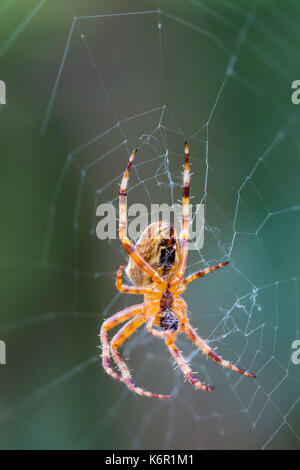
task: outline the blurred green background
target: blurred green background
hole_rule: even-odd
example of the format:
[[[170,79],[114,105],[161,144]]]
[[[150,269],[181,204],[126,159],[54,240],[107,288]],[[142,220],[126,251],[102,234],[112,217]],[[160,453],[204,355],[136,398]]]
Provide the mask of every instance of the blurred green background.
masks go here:
[[[299,1],[149,0],[138,1],[70,0],[1,0],[0,5],[0,79],[7,83],[7,105],[0,105],[1,177],[1,306],[0,339],[6,342],[8,364],[0,366],[0,448],[177,449],[300,448],[300,410],[299,391],[300,367],[291,362],[292,342],[299,338],[300,210],[299,174],[300,170],[299,108],[291,103],[291,82],[299,78],[300,12]],[[184,139],[189,138],[191,150],[193,204],[205,202],[206,225],[204,249],[189,254],[188,269],[189,273],[229,258],[231,265],[193,284],[185,294],[193,326],[223,357],[258,374],[256,381],[228,372],[198,353],[183,337],[178,341],[199,377],[216,386],[214,394],[194,391],[175,368],[164,345],[141,330],[121,349],[138,385],[163,394],[173,390],[175,399],[163,403],[133,395],[101,369],[98,332],[104,318],[141,300],[135,297],[117,294],[114,285],[115,270],[126,258],[118,240],[100,241],[95,235],[97,204],[111,202],[117,207],[118,186],[129,154],[136,144],[141,148],[130,180],[129,203],[170,203],[180,199]]]

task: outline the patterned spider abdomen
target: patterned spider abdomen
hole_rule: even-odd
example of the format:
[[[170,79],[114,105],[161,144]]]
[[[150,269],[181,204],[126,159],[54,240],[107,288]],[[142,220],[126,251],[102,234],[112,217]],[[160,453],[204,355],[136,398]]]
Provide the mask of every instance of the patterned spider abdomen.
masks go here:
[[[177,234],[173,225],[163,221],[159,221],[151,224],[147,227],[141,235],[135,246],[136,250],[151,267],[163,278],[169,278],[176,269],[179,259],[179,244]],[[146,286],[152,283],[151,277],[141,270],[133,260],[130,257],[126,270],[126,272],[133,284],[137,286]]]

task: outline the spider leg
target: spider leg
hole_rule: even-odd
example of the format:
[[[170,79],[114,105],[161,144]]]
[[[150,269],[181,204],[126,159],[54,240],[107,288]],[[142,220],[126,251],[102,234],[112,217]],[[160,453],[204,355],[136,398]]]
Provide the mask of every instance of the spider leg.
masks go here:
[[[166,339],[166,344],[171,354],[175,360],[178,364],[182,371],[185,376],[190,382],[193,385],[198,389],[201,389],[207,391],[213,391],[215,387],[206,385],[200,382],[194,375],[186,360],[181,353],[177,346],[176,346],[174,341],[175,339],[174,335]]]
[[[190,275],[185,279],[184,278],[183,284],[186,285],[200,277],[202,277],[217,269],[222,267],[228,264],[230,262],[226,261],[228,262],[223,262],[218,264],[214,266],[197,272]]]
[[[161,331],[154,328],[153,329],[153,324],[155,317],[154,315],[147,323],[146,327],[147,327],[148,332],[154,336],[158,337],[162,339],[166,339],[165,338],[170,336],[170,334],[174,334],[170,331]]]
[[[151,289],[146,287],[140,287],[124,285],[122,282],[122,278],[124,267],[123,263],[119,268],[116,278],[116,287],[119,291],[123,293],[134,294],[147,294],[151,292]]]
[[[257,377],[251,373],[237,367],[233,365],[229,362],[225,360],[224,360],[213,351],[205,342],[205,341],[200,338],[192,327],[188,324],[187,323],[185,330],[185,332],[190,339],[206,354],[215,361],[221,365],[239,373],[253,378]]]
[[[159,275],[143,258],[137,251],[132,243],[126,235],[127,227],[127,194],[126,192],[129,175],[130,168],[136,154],[137,150],[135,150],[130,157],[122,180],[119,195],[119,237],[124,248],[128,254],[139,267],[141,269],[151,277],[153,281],[159,283],[163,281]]]
[[[144,315],[140,314],[135,317],[126,323],[116,334],[113,338],[111,344],[111,349],[112,355],[122,374],[122,380],[127,386],[130,390],[140,395],[150,397],[164,399],[168,399],[173,397],[170,395],[166,395],[150,392],[142,388],[136,386],[132,378],[129,370],[126,364],[121,357],[117,350],[122,343],[129,337],[134,333],[134,331],[146,321]]]
[[[180,239],[180,257],[177,269],[172,280],[171,284],[176,284],[180,282],[183,278],[186,267],[188,251],[189,227],[189,202],[190,182],[189,159],[189,149],[188,144],[189,143],[185,142],[185,164],[184,169],[183,188],[182,211],[182,217]]]
[[[138,314],[143,308],[143,304],[139,304],[127,308],[115,314],[106,320],[102,325],[100,332],[100,338],[102,346],[102,364],[105,371],[111,376],[117,380],[123,381],[122,377],[121,377],[114,371],[110,365],[109,359],[110,355],[109,341],[107,331],[121,323],[126,321]]]

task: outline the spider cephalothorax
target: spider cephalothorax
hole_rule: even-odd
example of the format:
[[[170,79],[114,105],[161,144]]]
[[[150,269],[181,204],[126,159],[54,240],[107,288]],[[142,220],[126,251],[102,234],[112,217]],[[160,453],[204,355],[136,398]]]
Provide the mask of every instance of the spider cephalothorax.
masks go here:
[[[106,320],[101,327],[100,335],[102,346],[102,363],[106,372],[114,378],[126,384],[130,390],[144,396],[163,398],[171,398],[171,395],[164,395],[150,392],[135,385],[128,368],[116,349],[140,326],[146,322],[148,332],[164,340],[170,352],[185,376],[196,388],[211,391],[213,387],[200,382],[194,375],[185,359],[175,343],[176,335],[184,332],[201,350],[215,361],[230,369],[250,377],[256,376],[239,368],[224,360],[213,351],[197,334],[190,324],[186,313],[187,307],[181,295],[190,282],[228,264],[224,262],[212,267],[197,272],[184,279],[188,253],[189,219],[188,211],[189,205],[189,155],[188,144],[185,142],[185,157],[181,231],[179,239],[173,226],[166,222],[154,222],[145,229],[135,246],[130,241],[126,235],[127,218],[126,209],[126,190],[129,173],[136,151],[133,152],[128,162],[121,185],[119,196],[119,210],[120,214],[119,233],[120,239],[129,256],[129,260],[126,271],[133,284],[132,286],[123,285],[122,280],[124,265],[121,265],[117,273],[116,286],[119,292],[144,295],[144,303],[124,309]],[[125,325],[120,329],[109,344],[107,331],[121,323],[128,321]],[[120,376],[110,365],[110,354],[121,372]]]

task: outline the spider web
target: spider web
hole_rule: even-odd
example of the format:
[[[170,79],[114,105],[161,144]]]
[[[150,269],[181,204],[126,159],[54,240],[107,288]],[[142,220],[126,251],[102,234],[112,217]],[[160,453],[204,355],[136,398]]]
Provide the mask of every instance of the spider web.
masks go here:
[[[195,0],[187,2],[123,2],[109,7],[98,2],[70,3],[69,23],[64,24],[66,43],[58,45],[62,54],[40,125],[40,134],[46,139],[64,142],[57,164],[43,225],[42,252],[36,263],[54,285],[45,302],[46,309],[3,324],[1,330],[13,343],[23,334],[29,342],[38,337],[49,344],[34,361],[35,380],[26,365],[20,379],[22,393],[14,395],[9,381],[7,389],[13,398],[4,401],[0,414],[1,433],[16,423],[27,430],[42,427],[51,415],[49,428],[46,434],[21,443],[26,446],[51,446],[86,448],[147,448],[171,449],[244,448],[300,448],[299,368],[291,362],[291,343],[299,337],[299,255],[298,244],[300,199],[298,187],[299,157],[299,111],[290,103],[290,83],[297,78],[299,29],[295,18],[300,12],[297,2],[232,2]],[[97,334],[103,319],[121,309],[139,302],[139,297],[119,294],[114,287],[115,272],[126,257],[117,239],[101,241],[96,237],[96,207],[102,203],[112,203],[118,210],[118,189],[128,156],[136,145],[140,148],[130,176],[128,203],[176,203],[181,197],[183,146],[186,137],[190,143],[192,175],[191,187],[192,203],[205,203],[205,239],[203,249],[189,252],[187,272],[193,272],[229,259],[230,265],[193,283],[185,293],[191,323],[214,350],[233,363],[256,374],[256,381],[240,376],[208,360],[183,337],[177,339],[198,378],[216,386],[215,393],[196,392],[173,364],[164,345],[141,329],[121,348],[137,384],[153,391],[174,394],[174,400],[163,402],[137,397],[105,375],[100,365]],[[37,22],[41,1],[0,49],[4,55],[30,20]],[[17,446],[6,436],[7,446]]]

